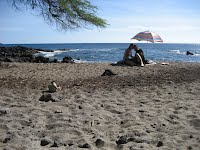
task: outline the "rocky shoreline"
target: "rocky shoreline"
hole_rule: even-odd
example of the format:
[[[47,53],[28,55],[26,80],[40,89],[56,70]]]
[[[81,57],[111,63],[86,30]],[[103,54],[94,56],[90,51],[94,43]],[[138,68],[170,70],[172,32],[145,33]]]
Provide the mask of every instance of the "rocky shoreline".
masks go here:
[[[0,47],[0,62],[23,62],[40,63],[59,63],[59,61],[57,59],[51,60],[49,58],[41,56],[35,56],[35,54],[42,52],[40,51],[51,52],[55,52],[52,50],[37,49],[31,48],[20,46],[15,46],[13,47]],[[74,61],[71,57],[67,56],[63,58],[62,63],[74,63]]]

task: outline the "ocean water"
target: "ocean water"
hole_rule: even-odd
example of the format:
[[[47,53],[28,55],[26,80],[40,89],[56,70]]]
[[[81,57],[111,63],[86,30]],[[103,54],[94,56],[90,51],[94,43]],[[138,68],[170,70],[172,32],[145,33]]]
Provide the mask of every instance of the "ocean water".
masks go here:
[[[98,62],[116,62],[122,60],[124,51],[129,45],[129,43],[74,43],[70,44],[4,44],[0,46],[14,46],[18,45],[23,46],[35,48],[46,49],[54,50],[54,52],[42,52],[38,55],[40,55],[54,59],[62,60],[62,58],[66,56],[70,56],[78,62],[91,62],[89,63]],[[151,60],[157,62],[200,62],[200,44],[177,44],[157,43],[135,43],[139,48],[143,49],[145,57],[147,60]],[[193,55],[186,55],[187,50],[195,54]]]

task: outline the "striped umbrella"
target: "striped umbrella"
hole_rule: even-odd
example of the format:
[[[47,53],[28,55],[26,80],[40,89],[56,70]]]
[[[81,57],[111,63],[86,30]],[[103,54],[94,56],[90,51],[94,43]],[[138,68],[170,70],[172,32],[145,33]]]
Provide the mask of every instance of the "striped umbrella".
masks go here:
[[[145,32],[141,32],[135,35],[132,39],[135,39],[139,41],[148,41],[153,43],[158,42],[163,42],[163,41],[159,35],[157,33],[149,31],[143,31]]]

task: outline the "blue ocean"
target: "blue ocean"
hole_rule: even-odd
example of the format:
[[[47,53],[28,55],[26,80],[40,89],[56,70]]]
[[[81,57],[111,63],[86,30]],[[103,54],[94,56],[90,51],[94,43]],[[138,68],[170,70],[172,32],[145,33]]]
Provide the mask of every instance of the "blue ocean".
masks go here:
[[[40,55],[42,55],[51,59],[55,59],[62,60],[63,57],[67,56],[71,56],[77,62],[87,62],[91,63],[96,62],[116,62],[122,60],[124,51],[129,45],[129,43],[75,43],[69,44],[70,43],[66,44],[4,44],[0,46],[14,46],[18,45],[27,47],[43,49],[54,50],[54,52],[41,52]],[[157,43],[135,43],[136,45],[144,51],[145,59],[150,60],[157,62],[200,62],[200,44],[177,44]],[[193,53],[195,55],[186,55],[187,50]]]

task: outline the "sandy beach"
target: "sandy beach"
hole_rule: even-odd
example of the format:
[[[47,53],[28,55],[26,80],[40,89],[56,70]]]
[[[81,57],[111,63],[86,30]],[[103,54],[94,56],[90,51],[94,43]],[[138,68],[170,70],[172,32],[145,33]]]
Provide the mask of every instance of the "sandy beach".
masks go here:
[[[38,63],[0,63],[0,149],[5,150],[46,150],[50,149],[54,150],[77,150],[86,149],[97,150],[97,149],[106,150],[200,150],[200,63],[170,63],[166,66],[159,63],[155,65],[147,65],[144,67],[113,66],[108,63],[82,63],[78,64],[50,63],[46,64]],[[58,85],[62,87],[62,90],[55,93],[51,93],[57,100],[45,102],[40,100],[41,96],[47,94],[47,87],[51,81],[55,81]],[[101,76],[106,68],[118,75],[108,76]]]

